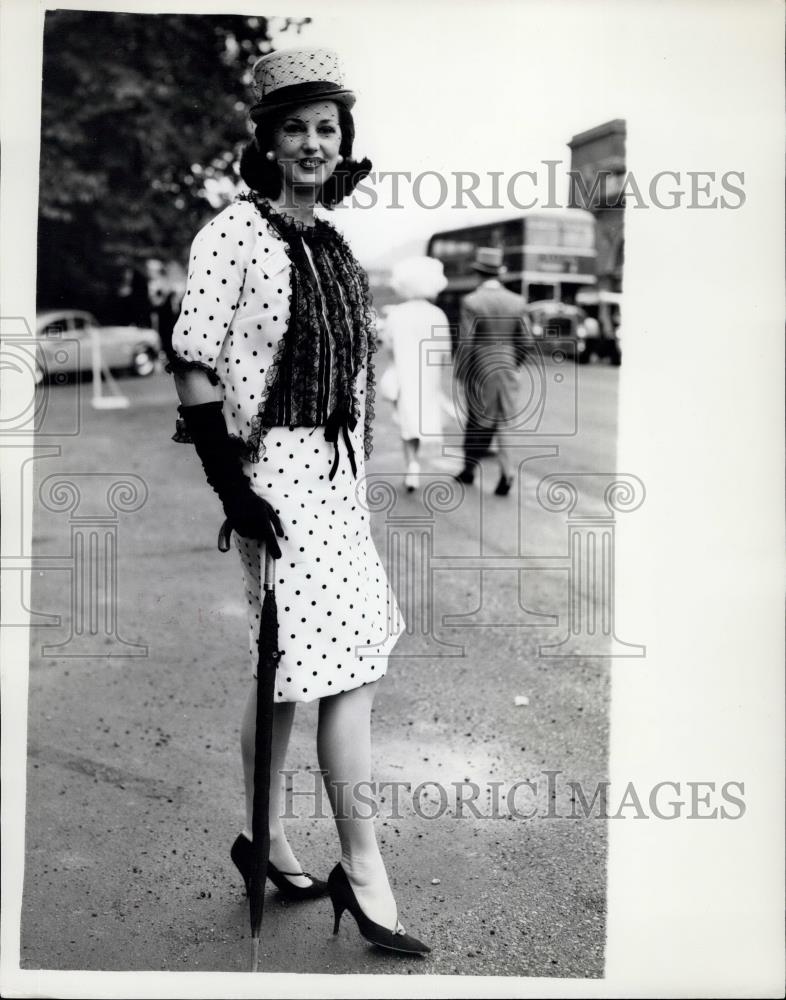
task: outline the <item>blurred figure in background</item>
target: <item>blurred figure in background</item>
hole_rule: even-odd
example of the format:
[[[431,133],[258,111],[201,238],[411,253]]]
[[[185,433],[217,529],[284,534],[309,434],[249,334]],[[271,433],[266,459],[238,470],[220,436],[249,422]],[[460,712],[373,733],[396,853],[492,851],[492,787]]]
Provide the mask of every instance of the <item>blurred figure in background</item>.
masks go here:
[[[393,269],[390,283],[396,293],[407,301],[389,308],[385,324],[385,338],[392,350],[396,376],[395,392],[398,419],[406,466],[405,486],[410,493],[417,488],[420,469],[418,458],[421,435],[440,436],[442,431],[441,366],[421,363],[421,342],[432,337],[436,328],[449,329],[446,314],[432,302],[447,285],[442,263],[432,257],[411,257],[399,262]]]
[[[102,311],[103,320],[109,325],[150,327],[150,301],[148,295],[146,277],[133,265],[127,264],[122,267],[115,287],[109,295]]]
[[[176,298],[170,282],[170,276],[166,264],[158,259],[148,259],[146,263],[147,285],[147,293],[150,304],[150,324],[158,332],[161,348],[169,361],[172,357],[172,336],[178,312]]]
[[[466,399],[466,419],[464,445],[464,468],[454,477],[465,485],[473,482],[477,463],[488,451],[492,436],[518,413],[519,378],[518,369],[526,355],[524,314],[527,305],[523,297],[505,288],[499,279],[505,272],[502,248],[478,247],[472,268],[483,278],[477,289],[462,300],[460,317],[459,346],[456,357],[456,376],[464,386]],[[502,434],[497,439],[500,477],[494,493],[501,496],[508,495],[512,482],[512,473]]]

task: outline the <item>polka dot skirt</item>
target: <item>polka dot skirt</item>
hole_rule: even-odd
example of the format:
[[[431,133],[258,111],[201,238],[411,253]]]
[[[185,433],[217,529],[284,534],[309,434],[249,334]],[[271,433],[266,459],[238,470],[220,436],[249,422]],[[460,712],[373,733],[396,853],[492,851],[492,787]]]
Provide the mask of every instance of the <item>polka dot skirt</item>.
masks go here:
[[[324,429],[275,427],[266,435],[266,450],[259,463],[243,463],[253,488],[278,510],[286,537],[280,541],[282,557],[275,562],[280,656],[273,699],[277,702],[305,702],[349,690],[379,679],[387,670],[387,657],[405,626],[370,532],[369,514],[362,501],[365,494],[362,425],[351,435],[358,468],[358,481],[353,476],[343,440],[339,442],[340,464],[332,483],[328,477],[334,456],[334,446],[325,442]],[[250,663],[253,676],[256,672],[264,567],[264,546],[234,534],[243,569],[248,610]]]

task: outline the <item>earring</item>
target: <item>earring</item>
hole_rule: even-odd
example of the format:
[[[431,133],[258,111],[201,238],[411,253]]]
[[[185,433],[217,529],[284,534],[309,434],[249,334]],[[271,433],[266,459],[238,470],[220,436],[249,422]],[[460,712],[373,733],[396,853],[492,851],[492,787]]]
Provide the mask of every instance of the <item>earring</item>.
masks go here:
[[[275,152],[271,150],[268,150],[265,155],[267,160],[272,162],[275,158]]]
[[[343,163],[344,159],[343,155],[339,154],[337,158],[337,163],[339,164]]]

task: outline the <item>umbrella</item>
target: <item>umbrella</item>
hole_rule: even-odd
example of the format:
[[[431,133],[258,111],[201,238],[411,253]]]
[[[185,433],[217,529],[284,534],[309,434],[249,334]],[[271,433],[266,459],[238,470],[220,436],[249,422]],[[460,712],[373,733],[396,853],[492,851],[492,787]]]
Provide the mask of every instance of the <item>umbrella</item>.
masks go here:
[[[257,971],[260,929],[262,921],[270,842],[269,831],[269,803],[272,739],[274,682],[279,655],[277,609],[275,595],[275,559],[265,551],[264,598],[261,613],[258,652],[254,779],[252,818],[252,841],[254,849],[254,858],[249,884],[250,919],[252,939],[252,971]]]
[[[252,809],[252,835],[253,857],[248,889],[252,947],[251,971],[258,971],[259,940],[264,908],[264,895],[270,847],[269,816],[270,773],[272,750],[273,696],[277,662],[279,658],[277,609],[275,594],[275,559],[265,550],[264,599],[261,612],[258,647],[253,804]],[[231,528],[228,521],[220,528],[218,548],[223,551],[228,551]]]

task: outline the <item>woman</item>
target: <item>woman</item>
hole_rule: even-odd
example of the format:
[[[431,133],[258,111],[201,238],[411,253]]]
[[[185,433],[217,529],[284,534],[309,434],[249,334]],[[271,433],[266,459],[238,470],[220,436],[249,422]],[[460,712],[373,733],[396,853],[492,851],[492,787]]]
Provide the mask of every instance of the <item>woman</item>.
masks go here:
[[[408,954],[425,954],[429,948],[403,931],[369,814],[341,791],[370,780],[370,714],[375,693],[400,630],[400,616],[370,534],[363,487],[364,461],[371,449],[373,324],[365,276],[339,233],[314,215],[315,204],[335,205],[371,170],[369,161],[352,161],[354,95],[344,87],[336,54],[319,48],[273,52],[254,64],[255,138],[241,158],[241,173],[250,189],[198,233],[191,250],[187,288],[172,344],[183,431],[194,442],[210,483],[221,499],[240,554],[249,608],[249,655],[255,672],[265,549],[274,556],[281,650],[276,672],[271,776],[269,878],[292,900],[331,894],[336,920],[348,908],[368,941]],[[281,775],[296,704],[320,698],[317,749],[341,844],[341,858],[325,884],[303,872],[290,847],[281,820]],[[247,826],[234,843],[231,855],[247,883],[250,865],[256,683],[253,679],[240,733],[246,791]]]
[[[405,484],[410,493],[417,488],[420,466],[417,460],[421,436],[441,437],[442,414],[441,367],[435,364],[428,364],[421,347],[422,342],[441,332],[444,337],[450,332],[447,317],[432,301],[447,285],[442,263],[431,257],[413,257],[400,262],[392,269],[391,282],[392,289],[406,301],[389,309],[384,331],[391,345],[397,377],[397,413],[406,466]]]

